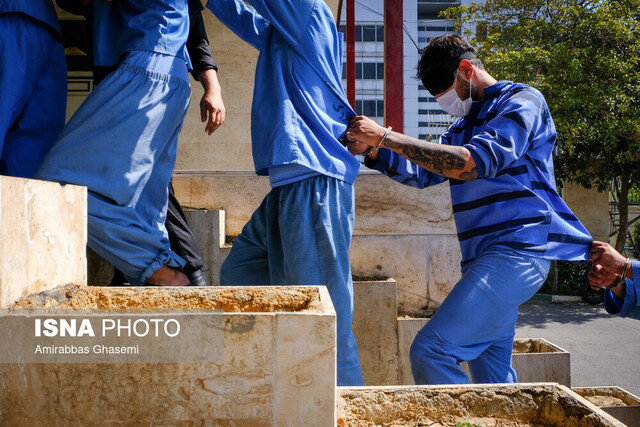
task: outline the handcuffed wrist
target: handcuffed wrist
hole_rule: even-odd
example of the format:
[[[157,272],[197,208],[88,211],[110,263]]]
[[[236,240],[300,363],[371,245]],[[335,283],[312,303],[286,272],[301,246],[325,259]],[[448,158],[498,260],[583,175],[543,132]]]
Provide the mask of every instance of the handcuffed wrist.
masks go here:
[[[626,280],[627,273],[630,262],[630,258],[626,258],[625,264],[624,265],[622,269],[621,276],[623,280]]]
[[[365,156],[366,156],[370,154],[370,153],[379,149],[382,145],[390,133],[393,127],[389,126],[386,131],[385,133],[379,142],[376,146],[370,146],[361,154]]]

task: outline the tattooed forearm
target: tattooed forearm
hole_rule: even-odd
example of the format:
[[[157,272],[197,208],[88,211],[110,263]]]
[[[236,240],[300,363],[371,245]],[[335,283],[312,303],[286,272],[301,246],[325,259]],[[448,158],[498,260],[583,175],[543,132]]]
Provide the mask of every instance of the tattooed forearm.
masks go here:
[[[384,146],[397,152],[412,162],[432,172],[451,178],[467,181],[473,180],[477,178],[477,170],[468,150],[463,147],[436,144],[422,141],[397,133],[391,133],[384,142]]]
[[[470,181],[474,180],[478,178],[477,167],[474,166],[470,171],[461,172],[458,179],[465,181]]]

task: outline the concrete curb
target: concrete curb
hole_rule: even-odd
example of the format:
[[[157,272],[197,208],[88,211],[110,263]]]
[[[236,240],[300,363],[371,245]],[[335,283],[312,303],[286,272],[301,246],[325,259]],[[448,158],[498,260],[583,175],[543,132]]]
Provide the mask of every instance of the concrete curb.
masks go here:
[[[572,302],[579,302],[583,299],[579,296],[559,295],[543,294],[535,294],[530,300],[544,301],[548,301],[553,303]]]
[[[583,299],[579,296],[575,296],[557,295],[552,295],[551,300],[552,303],[573,302],[578,302],[582,300]]]

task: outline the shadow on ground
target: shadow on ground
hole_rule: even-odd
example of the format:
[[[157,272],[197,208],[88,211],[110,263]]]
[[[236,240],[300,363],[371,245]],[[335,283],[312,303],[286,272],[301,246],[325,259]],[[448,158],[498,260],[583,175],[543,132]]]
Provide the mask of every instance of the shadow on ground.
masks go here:
[[[603,304],[591,305],[584,303],[553,303],[546,301],[536,301],[532,300],[520,306],[518,322],[518,326],[532,326],[537,327],[549,322],[559,323],[568,325],[575,324],[582,324],[602,317],[610,316],[604,309]],[[640,320],[640,310],[637,310],[631,318]]]

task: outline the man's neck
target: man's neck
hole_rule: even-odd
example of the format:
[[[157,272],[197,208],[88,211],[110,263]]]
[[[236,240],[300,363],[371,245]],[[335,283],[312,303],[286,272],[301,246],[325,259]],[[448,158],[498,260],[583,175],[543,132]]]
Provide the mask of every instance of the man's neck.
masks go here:
[[[497,83],[497,80],[495,79],[484,70],[477,70],[476,75],[477,80],[478,96],[479,101],[484,99],[484,89]]]

